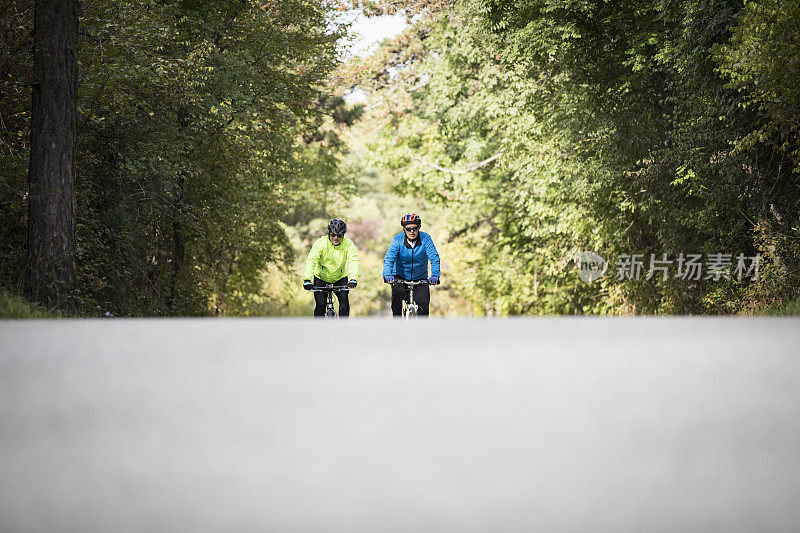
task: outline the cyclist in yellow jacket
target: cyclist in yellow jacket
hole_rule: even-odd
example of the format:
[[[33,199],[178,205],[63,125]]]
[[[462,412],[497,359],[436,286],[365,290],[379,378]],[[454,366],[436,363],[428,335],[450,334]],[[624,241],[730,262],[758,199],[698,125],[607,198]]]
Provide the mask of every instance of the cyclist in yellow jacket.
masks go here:
[[[311,290],[315,287],[331,284],[351,288],[356,288],[359,271],[359,261],[357,251],[353,242],[345,236],[347,225],[342,219],[332,219],[328,225],[328,235],[321,237],[314,242],[306,262],[303,280],[303,287],[307,290]],[[339,317],[349,316],[349,299],[347,290],[334,291],[339,301]],[[324,316],[326,305],[326,296],[324,292],[314,292],[315,302],[314,316]]]

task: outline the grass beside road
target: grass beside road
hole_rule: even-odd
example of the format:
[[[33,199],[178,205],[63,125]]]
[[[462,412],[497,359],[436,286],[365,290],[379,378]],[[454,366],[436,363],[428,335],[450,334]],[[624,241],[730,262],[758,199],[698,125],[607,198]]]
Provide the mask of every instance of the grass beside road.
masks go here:
[[[59,311],[47,309],[38,304],[29,302],[21,297],[5,290],[0,290],[0,319],[24,319],[47,318],[58,318],[63,316]],[[755,313],[756,315],[767,316],[800,316],[800,298],[796,299],[797,300],[785,302],[779,305]]]
[[[13,319],[46,318],[56,318],[60,316],[60,313],[48,310],[34,303],[30,303],[24,299],[5,290],[0,290],[0,318],[6,319],[9,318]]]
[[[767,309],[759,314],[766,315],[793,315],[797,316],[800,315],[800,298],[793,301],[785,302],[777,306]]]

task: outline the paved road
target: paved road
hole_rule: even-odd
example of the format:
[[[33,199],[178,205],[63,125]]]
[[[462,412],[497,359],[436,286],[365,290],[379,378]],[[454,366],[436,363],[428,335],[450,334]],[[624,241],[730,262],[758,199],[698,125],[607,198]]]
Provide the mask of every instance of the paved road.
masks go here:
[[[357,532],[660,532],[798,531],[800,524],[800,321],[793,319],[646,318],[605,319],[549,318],[502,320],[434,320],[409,324],[384,320],[319,321],[301,320],[131,320],[0,322],[0,532],[220,531]]]

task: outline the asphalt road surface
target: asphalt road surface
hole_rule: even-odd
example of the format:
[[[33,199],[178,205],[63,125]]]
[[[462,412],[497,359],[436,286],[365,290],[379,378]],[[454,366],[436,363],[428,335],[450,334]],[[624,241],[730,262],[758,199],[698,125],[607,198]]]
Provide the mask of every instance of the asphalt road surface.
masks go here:
[[[544,318],[499,320],[434,320],[409,323],[387,320],[316,321],[301,319],[184,319],[0,322],[0,531],[5,532],[248,532],[763,532],[800,530],[800,320],[792,319],[697,318]]]

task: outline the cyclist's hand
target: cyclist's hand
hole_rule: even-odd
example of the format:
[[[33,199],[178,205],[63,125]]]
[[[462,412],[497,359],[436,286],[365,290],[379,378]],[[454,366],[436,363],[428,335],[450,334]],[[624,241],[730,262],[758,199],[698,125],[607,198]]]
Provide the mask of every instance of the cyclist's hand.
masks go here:
[[[312,282],[309,280],[304,280],[303,284],[303,288],[306,290],[312,290],[313,286]]]
[[[440,283],[439,276],[433,275],[431,276],[430,276],[428,280],[429,284],[433,285],[437,285]]]
[[[357,284],[357,280],[349,280],[348,284],[347,282],[347,287],[351,289],[352,289],[356,288]]]
[[[384,279],[385,283],[392,284],[395,282],[395,276],[391,275],[387,276],[385,276]]]

